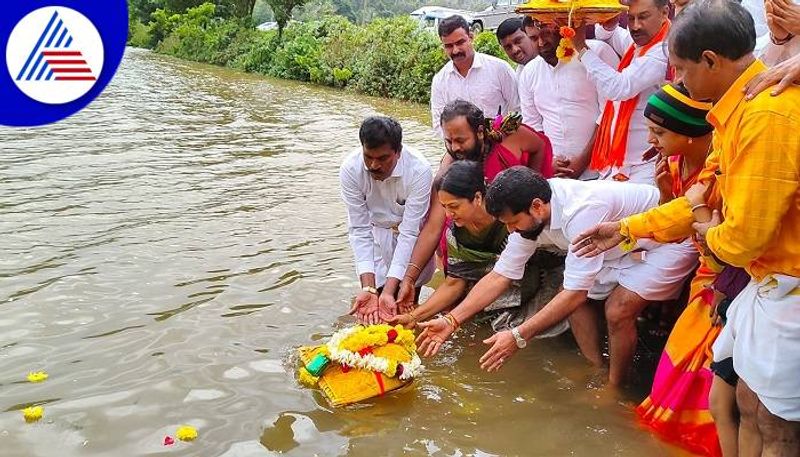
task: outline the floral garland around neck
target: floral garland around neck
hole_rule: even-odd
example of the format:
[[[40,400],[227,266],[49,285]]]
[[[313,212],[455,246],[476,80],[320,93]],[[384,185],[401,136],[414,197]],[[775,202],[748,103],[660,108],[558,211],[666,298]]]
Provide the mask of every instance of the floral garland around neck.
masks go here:
[[[379,372],[389,377],[397,377],[402,380],[407,380],[418,376],[424,368],[419,357],[416,352],[415,338],[413,332],[399,325],[394,327],[384,324],[365,326],[356,326],[337,331],[330,339],[326,346],[330,359],[347,367]],[[402,346],[410,355],[410,361],[402,362],[379,356],[372,353],[373,348],[383,346],[389,343],[393,343]]]

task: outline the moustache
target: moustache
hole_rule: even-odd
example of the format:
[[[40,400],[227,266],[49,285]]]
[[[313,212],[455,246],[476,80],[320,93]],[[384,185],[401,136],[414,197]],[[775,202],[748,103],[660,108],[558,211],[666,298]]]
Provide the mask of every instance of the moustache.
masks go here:
[[[464,53],[456,53],[458,54],[453,54],[451,57],[451,59],[454,59],[466,57]]]

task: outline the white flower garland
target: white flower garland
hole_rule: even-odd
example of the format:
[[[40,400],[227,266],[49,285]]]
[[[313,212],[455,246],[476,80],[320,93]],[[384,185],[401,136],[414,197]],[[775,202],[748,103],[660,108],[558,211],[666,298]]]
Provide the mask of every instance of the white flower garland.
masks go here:
[[[387,358],[376,356],[372,354],[361,355],[357,353],[344,349],[340,348],[341,344],[346,338],[359,331],[364,328],[359,326],[355,326],[335,332],[327,344],[327,348],[330,355],[330,359],[339,363],[355,368],[367,370],[387,374],[390,362]],[[419,356],[414,352],[410,361],[403,363],[398,363],[398,367],[402,367],[402,372],[398,379],[403,380],[407,380],[418,376],[424,369]]]

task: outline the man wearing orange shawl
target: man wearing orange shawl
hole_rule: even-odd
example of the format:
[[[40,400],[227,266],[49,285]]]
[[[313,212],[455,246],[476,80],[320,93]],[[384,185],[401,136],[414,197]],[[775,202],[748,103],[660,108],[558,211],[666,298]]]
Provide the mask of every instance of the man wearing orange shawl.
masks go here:
[[[590,169],[598,173],[600,178],[654,184],[655,165],[652,160],[647,161],[641,156],[649,147],[647,141],[647,127],[643,114],[648,98],[662,86],[668,74],[668,63],[664,44],[670,25],[668,0],[631,0],[628,13],[629,32],[615,25],[611,31],[601,26],[596,27],[596,37],[610,44],[622,58],[618,67],[614,68],[605,63],[590,45],[575,43],[579,58],[586,68],[590,80],[595,84],[601,96],[608,100],[601,117],[597,131],[587,146],[587,154],[591,154]]]

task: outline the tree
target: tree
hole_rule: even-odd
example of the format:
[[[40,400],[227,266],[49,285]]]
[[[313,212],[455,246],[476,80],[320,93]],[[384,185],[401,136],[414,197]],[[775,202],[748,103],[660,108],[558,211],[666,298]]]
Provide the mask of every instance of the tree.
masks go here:
[[[267,2],[270,6],[274,14],[278,27],[278,36],[282,36],[283,30],[288,23],[292,16],[292,10],[296,7],[303,5],[308,0],[267,0]]]

